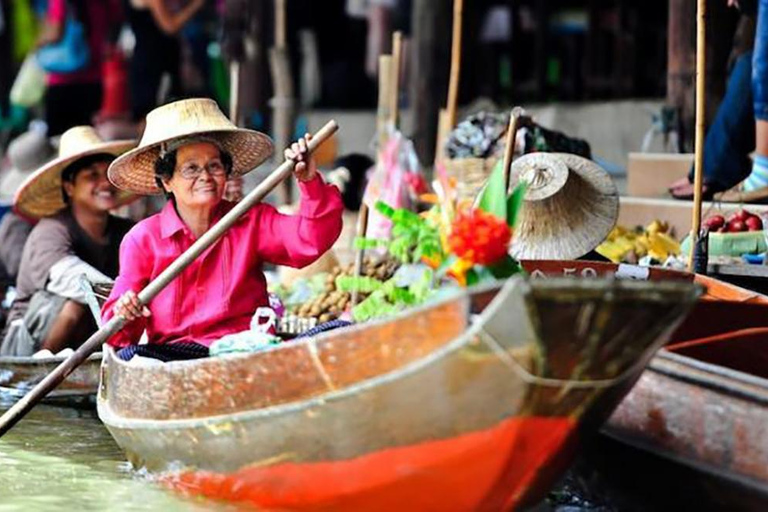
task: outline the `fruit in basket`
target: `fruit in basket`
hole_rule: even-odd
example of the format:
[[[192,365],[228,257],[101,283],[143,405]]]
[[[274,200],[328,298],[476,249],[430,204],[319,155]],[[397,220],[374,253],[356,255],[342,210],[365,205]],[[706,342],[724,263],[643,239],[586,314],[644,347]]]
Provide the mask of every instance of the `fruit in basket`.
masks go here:
[[[744,221],[738,219],[734,219],[728,223],[727,232],[742,232],[747,230],[747,227]]]
[[[763,222],[759,217],[755,216],[751,216],[744,221],[749,231],[759,231],[763,229]]]
[[[705,227],[709,228],[710,231],[716,231],[725,226],[726,222],[724,216],[720,215],[714,215],[714,216],[707,218],[704,222]]]
[[[760,217],[744,209],[732,213],[726,218],[722,215],[714,215],[704,220],[703,224],[710,232],[721,233],[737,233],[747,231],[759,231],[763,229],[763,223]]]

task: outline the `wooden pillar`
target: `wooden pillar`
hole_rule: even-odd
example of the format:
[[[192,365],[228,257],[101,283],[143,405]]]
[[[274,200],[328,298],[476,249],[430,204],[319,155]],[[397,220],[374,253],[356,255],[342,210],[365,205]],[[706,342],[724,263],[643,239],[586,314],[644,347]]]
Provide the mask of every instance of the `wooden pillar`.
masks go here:
[[[225,57],[230,61],[235,60],[240,62],[238,110],[235,117],[243,126],[247,126],[253,113],[258,112],[264,113],[269,95],[269,76],[265,54],[266,42],[264,36],[264,2],[252,2],[248,0],[226,0],[223,18],[224,30],[226,35],[224,47]]]
[[[669,0],[668,38],[667,95],[667,103],[678,110],[679,118],[680,151],[693,152],[695,111],[695,53],[696,31],[696,0]],[[706,48],[707,71],[706,76],[706,126],[713,119],[724,93],[727,76],[727,60],[731,48],[739,14],[735,9],[729,8],[725,1],[707,0],[707,32],[712,35],[707,39]]]
[[[410,76],[410,94],[414,120],[414,129],[413,138],[416,150],[420,160],[424,165],[430,165],[434,161],[438,122],[438,114],[447,93],[450,53],[450,34],[452,14],[452,2],[445,0],[419,0],[413,2],[412,21],[413,31],[413,44],[409,45],[411,49],[412,72]]]

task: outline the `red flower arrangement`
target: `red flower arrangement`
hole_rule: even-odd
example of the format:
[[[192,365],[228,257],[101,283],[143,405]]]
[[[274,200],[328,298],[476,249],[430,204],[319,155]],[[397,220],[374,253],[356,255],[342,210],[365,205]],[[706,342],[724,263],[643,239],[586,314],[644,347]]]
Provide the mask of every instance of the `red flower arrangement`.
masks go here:
[[[451,252],[466,262],[487,266],[493,265],[506,257],[510,240],[512,236],[512,232],[506,221],[494,215],[478,209],[458,212],[453,220],[451,232],[448,237],[448,247]]]

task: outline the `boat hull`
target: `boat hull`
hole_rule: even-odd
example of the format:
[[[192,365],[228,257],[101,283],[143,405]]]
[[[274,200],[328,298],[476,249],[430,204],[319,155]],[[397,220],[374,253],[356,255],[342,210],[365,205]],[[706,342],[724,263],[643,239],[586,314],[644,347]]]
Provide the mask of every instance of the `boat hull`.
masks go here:
[[[597,430],[695,300],[694,286],[680,282],[649,287],[643,283],[549,281],[534,284],[518,283],[464,295],[387,320],[291,343],[262,353],[164,365],[160,370],[124,364],[107,351],[98,403],[99,416],[135,466],[164,473],[168,485],[191,494],[247,502],[268,510],[512,510],[537,502],[571,462],[580,441]],[[468,323],[474,306],[482,311],[477,322]]]
[[[768,328],[744,330],[671,346],[655,357],[640,380],[612,416],[604,430],[610,436],[632,445],[758,491],[768,499],[768,372],[764,355],[768,346]]]
[[[30,357],[0,357],[0,392],[11,397],[19,397],[23,396],[58,366],[65,359],[55,357],[38,359]],[[94,398],[97,392],[99,383],[102,354],[98,353],[91,356],[50,393],[46,396],[46,401],[51,401],[59,403],[70,401],[77,402]]]

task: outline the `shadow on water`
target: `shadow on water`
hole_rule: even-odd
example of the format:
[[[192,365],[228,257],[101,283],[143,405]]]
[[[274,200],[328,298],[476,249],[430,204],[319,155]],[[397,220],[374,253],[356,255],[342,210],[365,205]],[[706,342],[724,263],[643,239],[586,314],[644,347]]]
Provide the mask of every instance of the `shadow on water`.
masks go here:
[[[11,431],[0,440],[0,512],[15,511],[31,512],[57,510],[109,510],[132,511],[158,510],[169,511],[205,511],[234,510],[224,505],[207,501],[186,499],[176,496],[153,482],[144,474],[134,471],[97,417],[93,409],[78,409],[39,405]],[[10,404],[6,396],[0,399],[0,411],[5,410]]]

